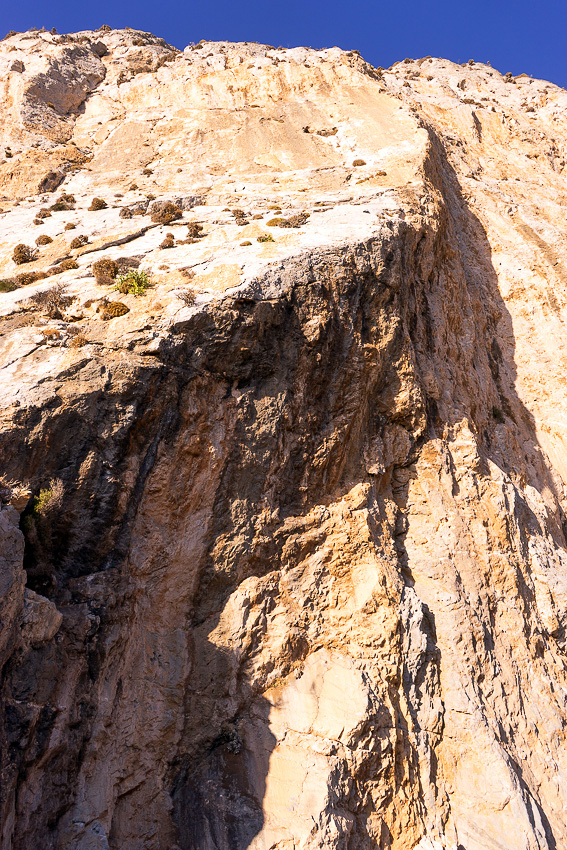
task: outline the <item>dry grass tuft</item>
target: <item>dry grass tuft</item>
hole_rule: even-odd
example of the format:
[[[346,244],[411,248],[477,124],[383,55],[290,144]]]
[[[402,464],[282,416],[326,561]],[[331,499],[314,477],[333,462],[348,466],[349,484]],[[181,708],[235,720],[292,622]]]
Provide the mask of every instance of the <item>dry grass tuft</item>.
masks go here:
[[[165,202],[155,205],[154,206],[151,213],[151,221],[154,223],[165,224],[169,224],[173,221],[182,217],[182,210],[170,201],[165,201]]]
[[[31,262],[37,258],[38,254],[37,248],[33,248],[22,243],[15,246],[12,256],[13,261],[18,265],[19,265]]]
[[[116,262],[110,258],[104,257],[93,263],[91,269],[98,285],[107,285],[112,284],[118,273],[118,266]]]
[[[113,318],[122,316],[129,312],[127,305],[122,302],[116,301],[106,303],[102,312],[102,320],[109,320]]]
[[[88,209],[90,211],[96,211],[106,209],[108,206],[107,202],[100,198],[96,197],[92,199],[91,204]]]
[[[30,297],[28,302],[29,306],[38,310],[50,318],[57,319],[62,318],[62,313],[74,299],[74,297],[66,295],[66,287],[62,284],[57,284],[50,288],[36,293]]]

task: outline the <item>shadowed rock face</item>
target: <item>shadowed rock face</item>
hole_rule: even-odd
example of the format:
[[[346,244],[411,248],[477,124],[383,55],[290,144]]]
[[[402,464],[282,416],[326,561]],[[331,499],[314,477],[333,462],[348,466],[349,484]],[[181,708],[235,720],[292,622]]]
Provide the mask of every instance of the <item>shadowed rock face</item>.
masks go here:
[[[538,175],[539,204],[563,190],[563,92],[539,81],[508,83],[492,69],[424,59],[379,73],[353,53],[207,43],[179,53],[149,34],[106,30],[61,37],[38,33],[8,37],[0,46],[11,100],[1,180],[0,271],[12,291],[0,292],[0,463],[4,482],[0,491],[1,847],[54,850],[317,850],[558,850],[565,842],[565,635],[567,592],[561,363],[564,301],[558,212],[552,204],[534,221],[529,180]],[[119,292],[91,266],[103,256],[151,275],[146,295]],[[33,243],[40,232],[52,236],[34,261],[17,268],[11,258],[16,242]],[[28,122],[31,96],[56,106],[56,122]],[[181,217],[156,222],[146,195],[178,205]],[[64,297],[55,313],[28,297],[58,284]],[[129,311],[105,320],[106,304],[119,298]],[[33,194],[51,172],[59,193]],[[36,283],[17,278],[22,270],[51,273]],[[77,268],[52,269],[66,256]],[[95,195],[108,205],[92,210]]]

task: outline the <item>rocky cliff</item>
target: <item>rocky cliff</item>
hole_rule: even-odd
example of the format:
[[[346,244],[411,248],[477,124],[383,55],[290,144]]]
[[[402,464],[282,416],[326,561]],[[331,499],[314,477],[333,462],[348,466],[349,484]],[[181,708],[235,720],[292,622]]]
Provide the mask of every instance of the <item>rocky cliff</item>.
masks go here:
[[[0,45],[2,127],[0,142],[0,467],[1,841],[5,850],[414,850],[558,850],[567,845],[567,601],[566,230],[567,93],[548,83],[430,58],[376,70],[355,53],[206,42],[178,51],[150,34],[104,27],[96,32],[11,34]]]

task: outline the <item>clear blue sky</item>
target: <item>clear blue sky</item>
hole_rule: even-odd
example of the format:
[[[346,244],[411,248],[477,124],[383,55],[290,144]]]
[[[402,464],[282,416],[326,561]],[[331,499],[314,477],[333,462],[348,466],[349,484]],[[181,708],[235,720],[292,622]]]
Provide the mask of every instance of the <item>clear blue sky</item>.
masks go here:
[[[406,57],[442,56],[457,62],[470,60],[489,61],[502,72],[527,73],[567,87],[567,0],[428,0],[248,0],[170,0],[166,2],[155,0],[97,0],[86,3],[81,0],[17,0],[4,4],[1,25],[6,30],[22,31],[32,26],[56,27],[60,33],[95,28],[105,23],[117,28],[126,26],[153,32],[180,48],[203,38],[213,40],[256,41],[281,46],[307,45],[316,48],[332,46],[358,50],[373,65],[385,67]]]

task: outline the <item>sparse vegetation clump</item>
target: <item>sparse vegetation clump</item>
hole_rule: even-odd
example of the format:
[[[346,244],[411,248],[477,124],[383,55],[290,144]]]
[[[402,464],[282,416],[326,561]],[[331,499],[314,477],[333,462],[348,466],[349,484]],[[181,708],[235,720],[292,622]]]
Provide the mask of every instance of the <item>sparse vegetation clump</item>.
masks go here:
[[[265,234],[259,237],[258,236],[257,241],[261,243],[268,242],[273,242],[275,241],[271,235],[272,234]]]
[[[49,562],[52,553],[53,539],[53,529],[61,515],[64,493],[64,485],[60,479],[51,479],[47,486],[41,488],[28,505],[22,516],[22,529],[26,535],[27,541],[34,553],[37,562]]]
[[[69,296],[65,294],[67,288],[62,284],[57,284],[50,288],[36,293],[30,297],[29,302],[30,306],[39,310],[50,318],[54,319],[58,319],[62,318],[62,313],[73,300],[73,296]]]
[[[53,241],[52,237],[51,237],[46,234],[42,234],[34,241],[36,241],[36,245],[41,246],[49,244]]]
[[[4,279],[0,279],[0,293],[5,293],[14,291],[18,288],[18,284],[14,279],[10,278],[6,278]]]
[[[160,245],[160,249],[169,249],[174,247],[175,245],[174,235],[171,233],[167,233],[164,239]]]
[[[39,494],[34,497],[29,515],[35,519],[45,518],[53,509],[57,509],[61,507],[64,494],[64,487],[61,479],[52,479],[48,487],[40,489]]]
[[[366,165],[366,162],[362,159],[355,159],[353,162],[353,167],[358,167]]]
[[[67,231],[71,230],[76,228],[76,224],[71,222],[68,222],[65,226],[64,230]]]
[[[62,194],[57,200],[49,209],[50,210],[55,212],[72,210],[75,208],[76,198],[71,194]]]
[[[200,238],[204,235],[202,231],[204,226],[196,222],[192,222],[188,224],[187,236],[194,239]]]
[[[43,328],[41,332],[46,340],[53,339],[57,339],[61,337],[61,332],[59,328],[53,327],[55,328]]]
[[[308,213],[302,212],[304,213],[297,214],[287,219],[280,217],[276,217],[266,222],[267,226],[276,226],[284,228],[297,228],[306,223],[309,217]]]
[[[70,244],[70,249],[77,249],[85,246],[89,240],[87,235],[81,234],[73,239]]]
[[[65,271],[78,269],[78,263],[72,258],[66,258],[56,265],[51,267],[50,272],[52,274],[58,274]]]
[[[50,210],[46,208],[43,208],[39,210],[39,211],[36,215],[36,219],[38,219],[42,220],[46,218],[51,217],[51,214]]]
[[[175,293],[178,298],[182,301],[185,306],[190,307],[194,305],[196,298],[196,294],[194,290],[190,288],[187,288],[183,290]]]
[[[115,289],[122,294],[131,294],[137,296],[144,295],[146,291],[151,285],[150,279],[148,273],[144,271],[140,271],[136,269],[132,269],[124,274],[119,275],[116,280]]]
[[[102,314],[102,320],[109,320],[124,315],[130,311],[127,305],[120,301],[106,302]]]
[[[232,209],[231,211],[233,216],[237,221],[238,222],[239,220],[246,219],[247,215],[242,209]]]
[[[28,285],[48,277],[47,273],[43,271],[30,271],[28,272],[24,272],[17,275],[16,279],[18,286]]]
[[[51,525],[56,514],[61,508],[65,491],[61,478],[52,478],[47,487],[42,487],[24,513],[22,527],[27,536],[32,538],[32,542],[36,544],[40,543],[44,546],[50,542],[51,536]]]
[[[118,274],[123,274],[133,269],[137,269],[140,264],[140,260],[136,257],[123,257],[125,256],[117,258],[116,262],[118,269]]]
[[[153,223],[164,224],[169,224],[173,221],[182,217],[182,210],[170,201],[166,201],[159,204],[155,204],[151,213],[151,220]]]
[[[240,243],[240,245],[241,247],[250,246],[252,245],[252,242],[247,240]]]
[[[92,263],[92,271],[97,283],[101,285],[108,285],[112,283],[118,274],[118,266],[116,262],[110,258],[104,257]]]
[[[108,206],[107,202],[100,198],[96,197],[92,199],[91,204],[88,209],[90,211],[97,211],[102,210],[107,208]]]
[[[33,248],[22,243],[15,246],[12,257],[13,261],[18,265],[24,264],[32,261],[36,259],[38,254],[37,248]]]

